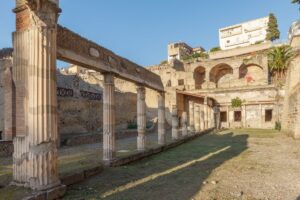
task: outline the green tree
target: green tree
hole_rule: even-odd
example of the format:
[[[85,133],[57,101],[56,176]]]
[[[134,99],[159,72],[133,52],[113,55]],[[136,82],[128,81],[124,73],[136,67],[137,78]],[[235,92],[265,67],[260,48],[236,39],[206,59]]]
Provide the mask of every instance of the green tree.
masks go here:
[[[290,64],[290,63],[293,58],[294,54],[291,47],[288,45],[285,45],[281,46],[275,47],[270,50],[268,54],[268,64],[270,71],[275,76],[276,82],[284,76],[287,69]]]
[[[280,38],[280,32],[278,28],[278,24],[276,16],[272,13],[269,14],[269,19],[267,33],[266,39],[272,41],[273,41]]]

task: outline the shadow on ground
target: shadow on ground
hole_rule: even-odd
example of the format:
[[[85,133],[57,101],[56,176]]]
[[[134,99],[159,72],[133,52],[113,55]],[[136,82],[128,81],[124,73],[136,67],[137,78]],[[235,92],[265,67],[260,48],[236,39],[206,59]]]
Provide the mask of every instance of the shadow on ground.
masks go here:
[[[230,133],[224,134],[211,134],[200,137],[195,140],[163,153],[151,157],[127,166],[107,169],[101,174],[80,184],[70,187],[64,199],[111,199],[116,200],[120,199],[125,200],[141,199],[145,200],[150,199],[162,199],[166,200],[170,199],[186,200],[190,199],[201,190],[203,183],[213,171],[225,162],[237,156],[247,149],[247,143],[248,135],[241,134],[237,135]]]

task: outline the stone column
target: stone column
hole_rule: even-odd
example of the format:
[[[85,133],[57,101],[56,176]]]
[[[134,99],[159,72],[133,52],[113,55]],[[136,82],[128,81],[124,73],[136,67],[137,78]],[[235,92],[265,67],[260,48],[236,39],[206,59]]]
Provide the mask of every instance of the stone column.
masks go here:
[[[246,105],[243,105],[242,108],[242,115],[243,127],[246,128],[247,128],[246,115]]]
[[[172,138],[173,140],[177,140],[179,139],[178,128],[178,111],[176,106],[174,105],[172,108]]]
[[[194,111],[195,115],[194,118],[195,116],[195,130],[196,132],[200,132],[200,107],[197,103],[195,106],[195,113]]]
[[[110,73],[106,73],[102,75],[104,76],[103,94],[103,160],[106,165],[109,165],[113,160],[115,157],[116,150],[115,139],[115,90],[114,79],[114,75]]]
[[[4,74],[4,125],[3,140],[10,141],[12,141],[15,136],[15,93],[12,74],[12,66],[11,60],[5,60],[9,66],[6,66]]]
[[[194,103],[193,101],[189,101],[189,128],[191,132],[195,131],[194,116]]]
[[[260,118],[260,124],[259,125],[261,129],[263,126],[263,115],[262,111],[263,113],[262,108],[262,104],[259,104],[259,108]]]
[[[187,124],[188,119],[187,114],[188,113],[184,112],[182,114],[181,120],[182,132],[182,136],[185,137],[188,135]]]
[[[35,1],[27,1],[17,0],[17,7],[15,10],[17,17],[17,30],[14,34],[14,67],[16,67],[14,77],[16,80],[24,83],[22,94],[18,94],[17,103],[22,112],[17,114],[17,120],[21,120],[18,137],[14,141],[14,146],[15,150],[13,160],[13,177],[14,183],[21,184],[36,190],[44,190],[51,189],[60,185],[57,163],[58,158],[56,145],[58,136],[57,127],[57,107],[56,84],[56,47],[57,21],[59,10],[58,5],[58,1],[39,1],[37,6]]]
[[[164,92],[160,92],[158,96],[158,144],[160,145],[164,145],[166,143],[165,126],[165,96]]]
[[[146,123],[146,113],[145,94],[145,87],[141,85],[138,85],[137,88],[137,126],[138,132],[137,143],[137,147],[138,151],[144,151],[145,149],[145,141]]]
[[[229,106],[226,107],[227,117],[227,128],[230,128],[230,122],[229,113],[230,109],[229,111]],[[220,123],[221,123],[221,122],[220,121]]]
[[[204,123],[204,108],[203,104],[200,104],[200,108],[199,106],[200,112],[200,129],[201,131],[205,129],[204,126],[205,126]]]
[[[211,107],[209,106],[207,106],[207,118],[208,128],[211,128]]]
[[[204,102],[204,129],[208,129],[208,108],[207,101],[207,97],[205,97]]]

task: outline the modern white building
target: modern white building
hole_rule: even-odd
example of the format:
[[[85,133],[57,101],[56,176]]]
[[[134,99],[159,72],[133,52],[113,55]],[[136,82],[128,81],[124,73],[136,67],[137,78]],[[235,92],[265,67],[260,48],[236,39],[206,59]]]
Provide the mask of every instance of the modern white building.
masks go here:
[[[233,48],[246,46],[260,42],[264,42],[266,39],[267,31],[268,27],[269,17],[264,17],[239,24],[219,29],[219,34],[220,48],[223,50],[231,49]]]

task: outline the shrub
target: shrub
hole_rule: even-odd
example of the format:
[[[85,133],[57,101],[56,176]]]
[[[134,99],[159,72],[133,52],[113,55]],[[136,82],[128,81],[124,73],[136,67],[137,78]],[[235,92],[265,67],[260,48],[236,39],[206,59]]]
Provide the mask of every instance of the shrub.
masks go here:
[[[214,47],[210,49],[210,52],[214,52],[222,50],[219,48],[221,47]]]
[[[235,98],[231,100],[231,106],[234,108],[243,106],[242,105],[242,100],[238,97]]]
[[[281,131],[281,122],[277,121],[275,123],[275,130]]]

